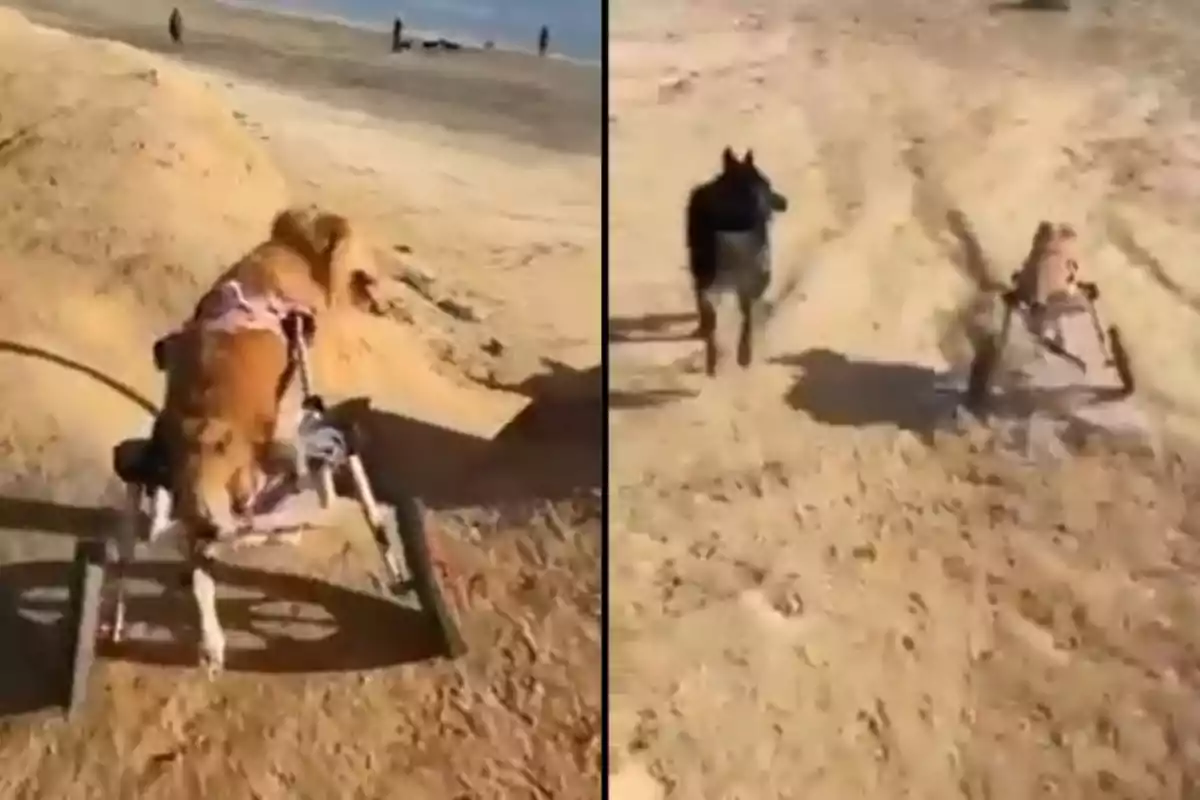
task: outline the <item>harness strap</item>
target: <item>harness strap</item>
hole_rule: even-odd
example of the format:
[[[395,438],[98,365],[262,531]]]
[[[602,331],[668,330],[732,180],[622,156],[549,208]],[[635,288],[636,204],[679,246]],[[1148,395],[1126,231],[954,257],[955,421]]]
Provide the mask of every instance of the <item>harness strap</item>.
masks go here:
[[[229,280],[216,287],[200,301],[192,321],[207,330],[234,332],[240,330],[269,330],[282,336],[289,345],[287,364],[278,381],[276,394],[279,399],[295,377],[298,365],[292,343],[292,332],[285,329],[286,321],[295,313],[311,319],[312,309],[304,304],[289,301],[275,294],[247,297],[243,286],[239,281]],[[303,326],[295,335],[306,336]]]

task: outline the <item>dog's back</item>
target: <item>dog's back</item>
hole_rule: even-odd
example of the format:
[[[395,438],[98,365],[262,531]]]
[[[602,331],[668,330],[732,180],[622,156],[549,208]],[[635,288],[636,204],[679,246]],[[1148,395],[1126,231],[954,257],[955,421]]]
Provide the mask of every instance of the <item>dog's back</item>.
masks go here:
[[[172,338],[167,366],[167,396],[159,426],[167,452],[171,455],[178,513],[201,527],[223,529],[228,523],[229,506],[246,502],[253,493],[260,466],[271,458],[278,435],[290,440],[299,417],[300,389],[291,379],[293,367],[283,320],[291,310],[317,316],[337,304],[371,305],[371,275],[362,269],[366,262],[357,251],[348,220],[313,208],[284,210],[273,219],[269,237],[223,273],[196,306],[192,320]]]
[[[259,466],[269,457],[277,423],[279,381],[288,368],[287,341],[276,332],[260,329],[216,330],[194,321],[172,339],[166,397],[159,427],[170,459],[177,515],[201,528],[222,530],[230,524],[232,511],[249,503],[258,480]]]

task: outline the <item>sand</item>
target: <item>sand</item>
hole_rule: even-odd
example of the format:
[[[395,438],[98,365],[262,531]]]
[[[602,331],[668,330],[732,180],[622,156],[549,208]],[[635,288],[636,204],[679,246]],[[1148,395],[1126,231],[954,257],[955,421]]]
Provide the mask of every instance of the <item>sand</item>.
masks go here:
[[[3,352],[0,499],[0,639],[6,654],[0,698],[0,795],[7,797],[396,797],[593,797],[599,778],[600,397],[599,392],[599,160],[568,116],[595,95],[572,65],[546,64],[540,80],[562,88],[570,103],[520,106],[489,128],[470,105],[490,66],[450,65],[437,110],[402,88],[356,89],[358,54],[334,38],[287,69],[297,29],[315,38],[313,26],[257,15],[255,50],[215,34],[183,60],[35,26],[7,9],[0,14],[0,305],[0,348]],[[163,570],[146,567],[159,588],[132,604],[137,642],[105,652],[83,720],[68,726],[50,709],[61,653],[62,582],[74,541],[108,530],[118,490],[108,468],[112,444],[143,429],[162,389],[150,359],[150,343],[178,323],[207,282],[264,235],[269,218],[286,202],[319,202],[349,215],[373,247],[390,312],[382,319],[352,313],[331,322],[314,358],[319,386],[330,399],[371,396],[368,457],[384,499],[402,488],[420,497],[471,652],[457,662],[435,661],[412,613],[370,597],[373,554],[359,525],[312,535],[297,548],[240,554],[218,572],[231,639],[230,670],[212,684],[196,669],[189,602],[162,590]],[[77,28],[135,40],[133,23],[84,4],[40,4],[43,22],[70,8]],[[496,72],[492,98],[514,89],[533,68]],[[230,18],[213,9],[193,21],[223,29]],[[273,84],[252,65],[271,60],[281,79]],[[144,3],[135,7],[165,21],[168,5]]]
[[[1190,352],[1200,334],[1194,254],[1200,242],[1200,128],[1191,101],[1200,82],[1200,16],[1179,2],[1085,3],[1068,15],[1007,10],[967,1],[742,4],[710,1],[616,7],[611,28],[611,411],[610,526],[611,775],[623,798],[790,798],[1191,797],[1196,790],[1200,720],[1194,712],[1197,602],[1194,445],[1200,374]],[[1040,218],[1071,222],[1082,232],[1084,267],[1102,289],[1101,311],[1124,330],[1139,381],[1138,400],[1164,434],[1161,458],[1116,453],[1100,442],[1070,461],[1022,463],[995,453],[984,430],[958,436],[935,432],[927,410],[937,376],[964,355],[963,324],[986,286],[1015,270]],[[757,365],[704,379],[684,266],[680,212],[688,186],[711,175],[726,144],[754,152],[792,207],[776,226],[776,270]]]
[[[390,52],[390,18],[381,19],[378,31],[202,0],[168,3],[158,0],[137,0],[116,5],[89,0],[50,0],[46,2],[13,2],[33,21],[79,33],[117,39],[149,51],[170,53],[192,64],[225,68],[247,77],[298,90],[303,94],[398,120],[500,136],[558,151],[596,156],[601,143],[600,106],[603,87],[600,71],[594,66],[558,59],[544,60],[525,53],[468,49],[452,53]],[[170,8],[178,6],[185,20],[183,48],[174,47],[166,33]]]

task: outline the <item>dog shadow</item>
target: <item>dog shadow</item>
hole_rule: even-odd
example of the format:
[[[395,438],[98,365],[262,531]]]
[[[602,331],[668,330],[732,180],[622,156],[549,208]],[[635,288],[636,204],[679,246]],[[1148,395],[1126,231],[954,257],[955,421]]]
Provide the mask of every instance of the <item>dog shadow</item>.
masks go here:
[[[293,674],[371,670],[430,660],[438,656],[435,634],[422,614],[378,595],[296,575],[218,562],[212,570],[219,588],[218,611],[228,639],[227,672]],[[0,648],[13,655],[0,661],[0,718],[45,710],[64,703],[71,659],[69,650],[74,634],[68,608],[67,584],[73,565],[66,561],[29,561],[0,566]],[[198,663],[196,611],[191,593],[181,588],[181,563],[157,561],[130,564],[131,589],[127,603],[127,635],[123,643],[100,642],[96,656],[110,660],[173,667],[195,667]]]
[[[41,712],[63,705],[66,677],[66,640],[60,636],[60,626],[30,618],[20,612],[20,591],[0,580],[0,647],[6,655],[0,659],[0,723],[9,718]],[[63,580],[70,565],[63,563],[58,565],[58,580]]]
[[[637,343],[687,341],[696,338],[694,327],[690,327],[684,332],[667,330],[686,323],[693,326],[697,319],[696,313],[653,313],[638,317],[620,318],[610,318],[607,323],[607,338],[610,343]]]
[[[676,389],[653,389],[640,391],[628,390],[609,390],[608,395],[608,410],[637,410],[658,407],[676,401],[695,397],[697,393]]]
[[[12,496],[0,496],[0,530],[17,530],[50,533],[82,539],[100,538],[105,536],[116,527],[120,519],[119,511],[113,507],[69,504],[40,499]]]
[[[363,437],[363,460],[377,495],[387,503],[406,495],[418,497],[426,507],[436,511],[489,506],[506,506],[577,498],[580,494],[599,491],[603,484],[603,449],[605,433],[605,410],[602,366],[581,370],[553,364],[550,372],[534,376],[516,385],[490,386],[526,395],[532,401],[491,441],[370,407],[363,397],[342,402],[330,410],[331,418],[357,428]]]
[[[786,401],[792,408],[803,411],[819,422],[833,426],[867,427],[888,425],[913,433],[926,442],[931,442],[940,417],[940,410],[935,400],[938,376],[933,369],[907,363],[856,359],[824,348],[815,348],[797,355],[772,358],[771,363],[797,367],[801,370],[786,394]]]

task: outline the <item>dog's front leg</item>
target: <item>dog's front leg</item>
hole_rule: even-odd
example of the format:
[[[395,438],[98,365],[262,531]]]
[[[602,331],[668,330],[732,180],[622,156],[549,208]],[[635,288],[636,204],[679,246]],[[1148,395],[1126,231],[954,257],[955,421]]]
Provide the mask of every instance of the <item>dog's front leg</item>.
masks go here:
[[[220,624],[216,606],[216,585],[211,573],[212,561],[208,554],[195,554],[192,558],[191,584],[199,616],[201,636],[201,661],[210,678],[218,675],[224,669],[226,643],[225,636]]]

